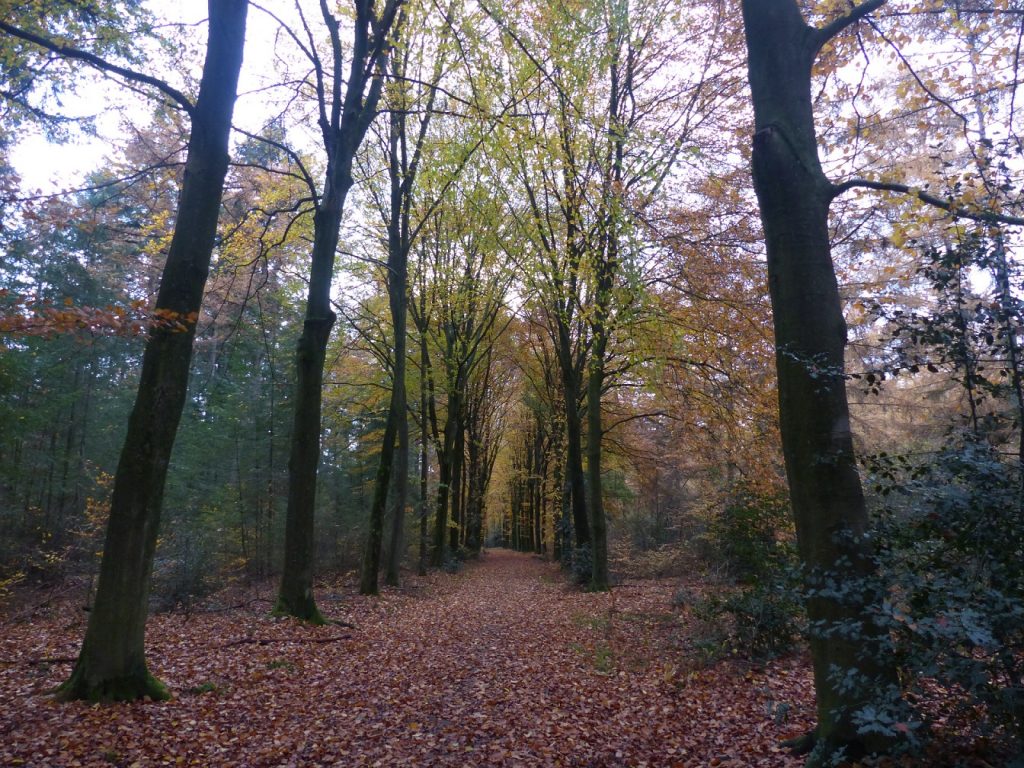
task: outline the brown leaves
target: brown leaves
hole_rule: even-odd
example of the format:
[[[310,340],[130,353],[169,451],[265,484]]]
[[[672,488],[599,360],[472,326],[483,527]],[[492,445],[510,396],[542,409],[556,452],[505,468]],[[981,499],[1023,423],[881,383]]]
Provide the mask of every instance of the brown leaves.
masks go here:
[[[161,329],[176,332],[185,332],[196,323],[197,317],[194,313],[187,315],[164,308],[147,310],[145,301],[132,301],[129,306],[109,305],[102,307],[78,306],[68,297],[59,305],[47,300],[17,295],[0,288],[0,335],[52,337],[61,334],[82,334],[94,336],[120,336],[133,337],[142,335],[151,329]]]
[[[342,631],[336,626],[313,627],[265,615],[260,600],[230,612],[156,615],[150,622],[148,638],[150,669],[176,693],[172,702],[101,705],[55,703],[46,693],[66,677],[84,629],[82,614],[73,602],[39,619],[6,623],[0,639],[0,707],[0,764],[43,766],[480,766],[781,767],[802,765],[778,743],[813,725],[813,697],[806,658],[793,656],[758,668],[738,661],[707,667],[694,662],[688,615],[670,607],[675,583],[631,582],[611,595],[580,593],[566,586],[555,568],[528,555],[494,551],[458,576],[436,575],[375,599],[357,596],[354,584],[320,589],[321,601],[358,628]]]

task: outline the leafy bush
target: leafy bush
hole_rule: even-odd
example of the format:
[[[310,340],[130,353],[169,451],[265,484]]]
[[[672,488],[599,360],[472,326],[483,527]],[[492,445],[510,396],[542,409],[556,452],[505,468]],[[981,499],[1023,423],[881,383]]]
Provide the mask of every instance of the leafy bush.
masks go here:
[[[592,576],[592,560],[591,551],[589,545],[584,545],[575,548],[572,553],[571,568],[571,573],[574,583],[581,585],[589,584]]]
[[[878,499],[875,529],[880,578],[889,591],[881,620],[889,629],[907,700],[914,702],[921,693],[931,700],[941,691],[944,715],[963,732],[1024,742],[1024,497],[1016,469],[1007,465],[989,444],[966,437],[927,460],[883,455],[871,457],[867,463]]]
[[[783,489],[760,490],[742,482],[733,489],[722,512],[710,525],[708,535],[712,548],[711,556],[723,562],[735,578],[746,584],[753,584],[775,577],[794,563],[794,555],[792,549],[792,518],[787,492]]]
[[[738,655],[756,659],[768,659],[790,650],[799,640],[804,630],[803,611],[798,592],[789,578],[780,578],[745,587],[728,594],[710,596],[694,603],[695,616],[706,624],[698,643],[707,656]]]
[[[803,630],[803,611],[796,580],[796,555],[792,539],[792,527],[788,497],[782,489],[759,490],[742,483],[735,488],[721,513],[709,528],[710,557],[719,563],[724,563],[729,573],[742,584],[739,588],[699,600],[694,605],[695,614],[706,626],[699,644],[706,656],[737,654],[755,658],[770,658],[788,650],[799,640]]]

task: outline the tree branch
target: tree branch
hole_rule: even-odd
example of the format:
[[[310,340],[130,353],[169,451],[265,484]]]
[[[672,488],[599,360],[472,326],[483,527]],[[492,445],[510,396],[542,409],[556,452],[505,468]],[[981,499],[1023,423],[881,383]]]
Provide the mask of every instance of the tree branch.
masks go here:
[[[849,27],[884,5],[888,0],[867,0],[859,5],[853,7],[848,14],[835,20],[823,27],[816,29],[814,33],[815,50],[820,49],[823,45]]]
[[[319,207],[319,198],[316,185],[311,175],[305,166],[299,154],[286,145],[282,143],[264,136],[247,131],[236,126],[232,126],[233,130],[252,140],[268,145],[286,154],[298,169],[300,178],[304,182],[311,194],[314,205]]]
[[[926,204],[946,211],[958,217],[980,222],[995,223],[1024,226],[1024,217],[1006,215],[992,211],[975,210],[956,204],[952,199],[944,199],[928,193],[923,190],[899,183],[874,181],[863,179],[852,179],[837,185],[833,185],[831,195],[832,199],[852,189],[861,188],[905,194],[916,198]]]
[[[0,31],[36,45],[64,57],[79,60],[87,63],[95,68],[108,73],[115,74],[130,81],[145,84],[156,88],[177,104],[192,117],[195,107],[186,95],[160,79],[112,63],[92,53],[59,43],[14,26],[4,21],[0,21]]]

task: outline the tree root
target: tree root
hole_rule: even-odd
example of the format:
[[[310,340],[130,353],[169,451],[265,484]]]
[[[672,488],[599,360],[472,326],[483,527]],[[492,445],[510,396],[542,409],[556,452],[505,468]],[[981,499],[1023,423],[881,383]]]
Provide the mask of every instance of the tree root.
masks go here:
[[[781,745],[790,749],[791,754],[795,756],[801,756],[809,754],[814,748],[817,742],[817,733],[816,729],[812,729],[811,731],[796,737],[782,741]]]

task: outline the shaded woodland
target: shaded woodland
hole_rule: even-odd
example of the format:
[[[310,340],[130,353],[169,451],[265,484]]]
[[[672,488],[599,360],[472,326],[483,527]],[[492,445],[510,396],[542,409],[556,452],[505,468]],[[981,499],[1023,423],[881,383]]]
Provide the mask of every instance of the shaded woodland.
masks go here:
[[[1024,8],[1012,0],[666,2],[662,0],[249,2],[208,0],[193,24],[135,0],[0,2],[0,598],[5,614],[1,685],[63,713],[49,724],[20,719],[17,696],[2,706],[0,724],[30,747],[6,755],[17,764],[115,763],[166,756],[169,743],[105,747],[96,738],[121,716],[111,707],[90,724],[78,700],[207,708],[256,686],[260,696],[297,696],[291,672],[337,665],[339,680],[321,682],[377,723],[400,719],[397,733],[359,747],[306,742],[187,755],[199,765],[416,759],[426,764],[657,765],[1013,764],[1024,740],[1024,275],[1020,260],[1024,166],[1018,103]],[[23,143],[42,134],[52,145],[107,142],[82,177],[37,188]],[[462,720],[496,718],[489,673],[506,681],[509,712],[531,697],[549,728],[474,740]],[[362,701],[365,674],[415,691],[438,670],[456,685],[427,725],[434,699]],[[737,704],[728,748],[707,738],[726,689]],[[63,717],[72,735],[59,753],[39,752],[38,738]],[[540,694],[503,666],[509,659],[565,688]],[[281,644],[254,668],[230,656],[240,647]],[[608,722],[637,733],[646,717],[659,734],[620,742]],[[224,669],[185,670],[189,660],[217,650]],[[433,632],[463,667],[421,650]],[[226,723],[189,710],[220,741]]]

